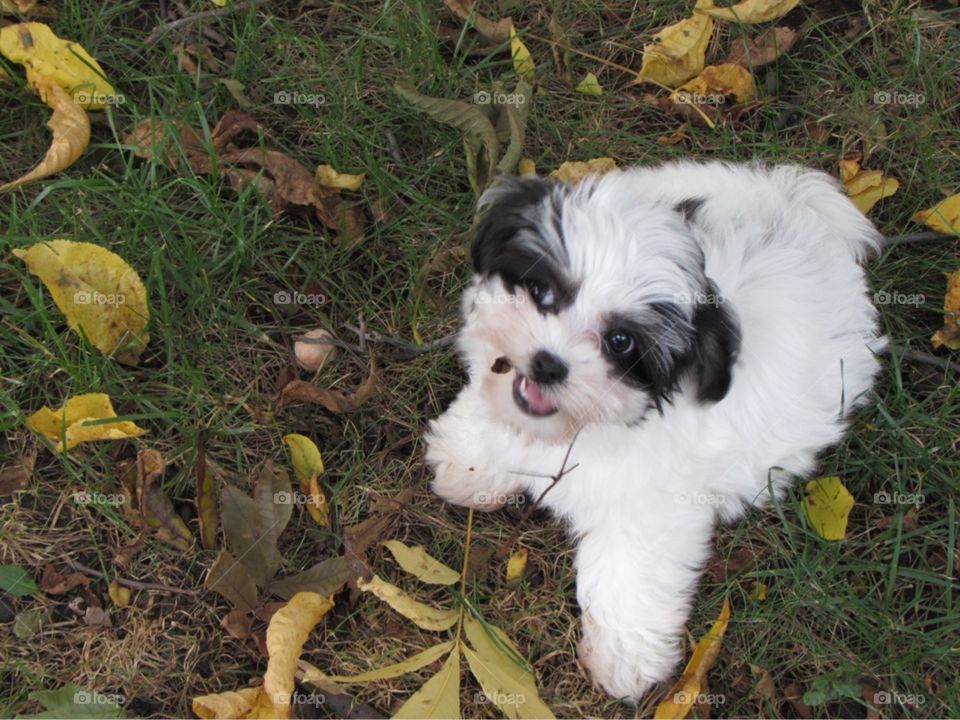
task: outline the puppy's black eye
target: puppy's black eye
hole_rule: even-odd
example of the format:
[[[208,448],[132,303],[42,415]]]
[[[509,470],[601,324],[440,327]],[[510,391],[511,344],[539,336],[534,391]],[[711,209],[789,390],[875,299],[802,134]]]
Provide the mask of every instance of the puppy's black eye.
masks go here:
[[[529,281],[524,284],[527,290],[537,305],[543,308],[550,308],[555,302],[555,295],[553,290],[549,287],[537,281]]]
[[[623,356],[627,355],[633,351],[636,344],[634,338],[625,332],[620,330],[614,330],[606,335],[605,340],[608,349],[614,354]]]

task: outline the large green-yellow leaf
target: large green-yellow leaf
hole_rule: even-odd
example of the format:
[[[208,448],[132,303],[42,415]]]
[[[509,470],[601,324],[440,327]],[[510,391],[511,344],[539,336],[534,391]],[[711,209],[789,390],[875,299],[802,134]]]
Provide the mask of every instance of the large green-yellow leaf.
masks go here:
[[[514,69],[518,76],[530,83],[533,83],[535,79],[535,64],[528,49],[517,33],[515,28],[511,24],[510,33],[510,44],[513,61]]]
[[[419,669],[435,661],[454,649],[455,641],[451,640],[430,647],[400,662],[385,667],[351,676],[323,676],[324,680],[345,684],[362,683],[378,680],[389,679],[401,676]],[[310,681],[310,673],[306,672],[305,680]]]
[[[67,240],[53,240],[34,244],[26,249],[14,249],[13,253],[25,262],[30,272],[38,276],[48,289],[55,303],[64,314],[71,328],[81,332],[100,350],[127,364],[136,364],[149,339],[146,329],[149,319],[146,291],[138,275],[120,256],[98,245]]]
[[[402,590],[374,575],[369,582],[358,580],[358,586],[362,591],[371,592],[379,598],[389,604],[392,608],[405,617],[411,620],[420,627],[427,630],[440,631],[445,630],[453,626],[459,620],[459,613],[455,611],[439,609],[425,604],[414,599]]]
[[[0,53],[13,62],[23,65],[26,69],[28,84],[38,90],[41,80],[51,80],[69,94],[78,106],[93,109],[102,109],[108,104],[118,103],[120,99],[113,87],[106,79],[104,71],[94,58],[79,44],[59,38],[46,24],[33,22],[5,26],[0,31]]]
[[[486,696],[509,718],[554,718],[553,714],[539,697],[535,677],[523,660],[518,650],[502,630],[491,625],[486,628],[469,615],[464,617],[464,629],[471,646],[461,646],[471,670],[479,682]]]
[[[913,217],[913,221],[922,222],[934,230],[951,235],[960,235],[960,193],[951,196],[941,201],[931,208],[917,212]]]
[[[101,440],[114,440],[140,436],[147,432],[130,421],[122,421],[91,424],[86,423],[117,417],[109,396],[102,393],[91,393],[72,397],[62,407],[52,410],[45,406],[27,418],[27,425],[32,429],[46,436],[53,444],[56,451],[68,450],[82,442]]]
[[[0,192],[12,189],[52,175],[72,165],[88,146],[90,135],[90,123],[86,111],[75,103],[73,99],[52,80],[42,78],[37,81],[37,90],[42,100],[53,110],[53,114],[47,124],[53,135],[51,144],[42,160],[31,170],[16,180],[0,185]]]
[[[797,6],[800,0],[745,0],[731,7],[720,8],[712,7],[712,3],[702,7],[698,4],[697,8],[699,12],[709,15],[717,19],[745,23],[762,23],[779,18]]]
[[[428,554],[421,545],[410,547],[399,541],[392,540],[382,543],[388,548],[395,559],[402,568],[424,582],[431,584],[451,585],[461,579],[457,571],[442,563]]]
[[[460,673],[459,652],[453,651],[449,656],[439,672],[424,684],[422,688],[416,693],[393,715],[393,719],[442,720],[461,717],[459,696],[460,686]]]
[[[845,536],[849,513],[855,503],[854,498],[845,487],[838,476],[830,476],[810,480],[806,485],[806,496],[802,505],[804,513],[816,533],[826,540],[842,540]]]
[[[233,607],[243,610],[250,610],[257,606],[258,600],[258,594],[256,582],[244,565],[239,562],[228,550],[222,548],[209,572],[205,583],[205,587],[218,593],[230,602]]]
[[[666,698],[656,709],[654,716],[657,720],[665,719],[680,720],[686,717],[704,688],[708,670],[713,666],[721,648],[722,639],[728,626],[730,615],[729,598],[725,598],[721,613],[708,632],[697,644],[696,648],[682,675],[671,689]]]

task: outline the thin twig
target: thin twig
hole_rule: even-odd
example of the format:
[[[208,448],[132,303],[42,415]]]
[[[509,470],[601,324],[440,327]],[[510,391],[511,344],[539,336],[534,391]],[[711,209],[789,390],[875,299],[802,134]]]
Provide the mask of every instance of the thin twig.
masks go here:
[[[369,331],[344,323],[344,328],[357,335],[364,341],[387,344],[397,347],[412,355],[420,355],[453,344],[456,338],[456,332],[429,342],[418,345],[399,339],[391,337],[375,331]]]
[[[115,577],[111,580],[122,586],[141,591],[153,591],[177,593],[181,594],[196,595],[195,591],[187,589],[177,588],[155,583],[146,583]],[[88,575],[92,575],[99,578],[106,578],[106,576],[101,572],[68,558],[66,561],[74,570]]]
[[[902,346],[891,344],[884,350],[884,354],[892,356],[895,355],[902,359],[906,359],[918,363],[937,367],[948,371],[955,372],[960,371],[960,367],[946,359],[937,357],[929,353],[912,349]]]
[[[925,231],[897,236],[885,237],[884,248],[895,245],[922,242],[946,240],[954,238],[956,236],[933,231]]]
[[[246,7],[252,9],[259,5],[265,4],[268,0],[250,0],[244,5],[238,3],[219,8],[212,9],[203,11],[182,17],[157,26],[146,38],[145,44],[149,45],[154,43],[163,35],[179,27],[190,24],[206,18],[213,17],[228,13]]]

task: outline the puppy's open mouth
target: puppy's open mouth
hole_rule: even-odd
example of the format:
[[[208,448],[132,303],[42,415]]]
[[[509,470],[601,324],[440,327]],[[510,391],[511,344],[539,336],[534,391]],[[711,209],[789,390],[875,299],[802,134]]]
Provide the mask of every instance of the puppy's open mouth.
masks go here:
[[[526,376],[517,371],[513,384],[513,396],[516,403],[521,410],[528,414],[539,417],[549,416],[557,412],[558,408],[554,400],[546,395],[540,385]]]

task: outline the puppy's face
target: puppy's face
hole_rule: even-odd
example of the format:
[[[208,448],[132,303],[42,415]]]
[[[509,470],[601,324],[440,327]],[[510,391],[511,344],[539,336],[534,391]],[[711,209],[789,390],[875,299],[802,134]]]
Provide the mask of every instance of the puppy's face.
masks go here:
[[[695,200],[676,208],[656,205],[631,197],[623,176],[614,175],[576,185],[548,185],[536,179],[510,180],[496,185],[480,202],[488,207],[472,245],[472,259],[477,276],[463,298],[465,324],[460,340],[461,349],[495,416],[532,437],[555,441],[569,439],[583,425],[596,422],[639,423],[650,410],[660,410],[683,384],[703,402],[717,401],[727,393],[732,365],[739,343],[735,321],[705,274],[703,255],[684,218],[697,210]]]

